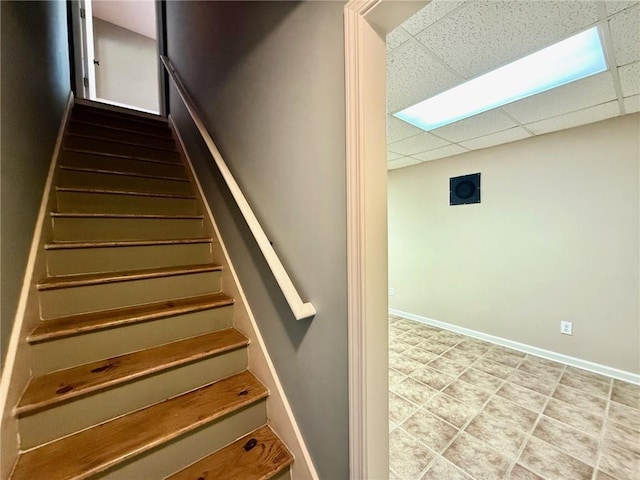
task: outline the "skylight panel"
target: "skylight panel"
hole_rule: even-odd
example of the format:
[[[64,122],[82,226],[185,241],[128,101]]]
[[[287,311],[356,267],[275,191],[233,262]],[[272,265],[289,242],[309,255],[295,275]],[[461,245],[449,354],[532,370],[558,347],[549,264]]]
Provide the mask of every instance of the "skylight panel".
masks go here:
[[[487,73],[479,76],[394,114],[398,118],[427,131],[432,130],[527,97],[558,87],[607,70],[607,66],[598,28],[596,26]]]

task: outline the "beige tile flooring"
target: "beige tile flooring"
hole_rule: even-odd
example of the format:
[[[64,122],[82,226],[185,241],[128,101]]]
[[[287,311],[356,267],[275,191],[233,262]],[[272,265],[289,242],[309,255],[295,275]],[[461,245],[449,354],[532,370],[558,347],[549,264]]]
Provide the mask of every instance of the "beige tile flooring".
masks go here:
[[[432,479],[437,480],[531,479],[558,480],[586,479],[601,480],[640,480],[640,387],[607,377],[416,322],[391,316],[390,320],[390,389],[389,396],[390,418],[390,480]]]

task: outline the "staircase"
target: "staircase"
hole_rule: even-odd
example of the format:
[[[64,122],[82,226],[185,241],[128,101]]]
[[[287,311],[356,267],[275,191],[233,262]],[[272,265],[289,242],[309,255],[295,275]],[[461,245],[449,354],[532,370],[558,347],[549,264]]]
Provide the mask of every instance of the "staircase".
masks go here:
[[[15,410],[18,420],[21,450],[10,479],[162,479],[201,480],[290,478],[291,454],[267,424],[267,389],[247,369],[249,340],[233,327],[233,299],[221,291],[221,268],[212,262],[212,229],[203,213],[190,175],[166,121],[85,105],[75,105],[65,135],[63,148],[55,176],[56,204],[50,215],[51,226],[44,249],[48,275],[37,283],[41,320],[26,340],[32,356],[33,375]]]

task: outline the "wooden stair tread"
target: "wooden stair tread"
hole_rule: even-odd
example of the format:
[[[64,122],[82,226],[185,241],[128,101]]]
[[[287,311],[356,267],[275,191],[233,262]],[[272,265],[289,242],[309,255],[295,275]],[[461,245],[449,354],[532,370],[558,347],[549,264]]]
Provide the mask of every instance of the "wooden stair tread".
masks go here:
[[[76,187],[56,187],[57,192],[91,193],[104,194],[137,196],[166,198],[187,199],[191,200],[196,198],[195,196],[169,193],[161,193],[112,189],[90,188]]]
[[[265,398],[268,394],[267,390],[250,372],[244,372],[199,389],[183,394],[33,449],[20,454],[11,476],[11,480],[32,479],[85,479],[108,468],[205,425],[225,415]]]
[[[167,125],[166,135],[156,134],[128,128],[117,127],[75,118],[70,118],[70,124],[80,124],[89,126],[98,129],[111,130],[121,132],[125,132],[148,137],[155,138],[162,140],[172,140],[171,131]]]
[[[190,183],[189,178],[180,177],[176,177],[165,175],[156,175],[134,172],[111,169],[100,168],[80,167],[64,166],[60,166],[61,170],[103,174],[125,176],[141,178],[155,179]]]
[[[223,292],[212,294],[152,303],[143,305],[55,318],[41,322],[28,337],[27,342],[36,343],[118,326],[153,320],[157,319],[232,305],[234,302],[233,298]]]
[[[76,212],[50,212],[51,217],[64,218],[62,217],[72,218],[128,218],[135,219],[133,218],[150,219],[195,219],[202,220],[204,215],[173,215],[151,214],[131,214],[109,213],[98,213]]]
[[[44,432],[41,421],[50,417],[59,423],[58,412],[87,407],[95,398],[110,398],[131,391],[146,390],[148,383],[185,375],[185,371],[210,370],[210,362],[243,360],[249,339],[229,326],[234,299],[221,292],[212,294],[206,285],[196,290],[178,290],[130,301],[139,305],[121,307],[128,302],[98,304],[99,311],[77,308],[47,312],[55,318],[40,321],[26,341],[35,344],[86,334],[82,342],[119,341],[117,327],[125,327],[121,335],[156,328],[155,321],[171,330],[187,328],[176,341],[174,335],[155,342],[135,343],[101,353],[89,354],[34,371],[55,370],[32,377],[13,412],[20,418],[24,444],[9,478],[13,480],[32,479],[88,479],[140,460],[134,457],[156,450],[207,427],[206,435],[217,432],[215,422],[230,415],[223,423],[251,421],[251,427],[244,427],[222,444],[244,436],[174,475],[188,475],[199,469],[206,479],[265,479],[286,472],[294,458],[268,425],[244,434],[264,422],[267,389],[248,370],[197,388],[214,377],[178,386],[161,396],[155,396],[112,414],[102,414],[76,428],[68,428],[38,441],[37,431]],[[109,261],[143,253],[144,260],[120,267],[154,266],[118,272],[86,273],[54,268],[57,262],[70,259],[79,263],[94,251],[46,254],[53,272],[64,274],[44,278],[37,286],[42,298],[52,302],[74,290],[45,293],[49,290],[108,284],[112,287],[96,287],[95,291],[114,289],[124,292],[138,283],[115,283],[148,279],[150,284],[189,285],[214,276],[222,268],[208,261],[212,238],[205,238],[203,214],[161,214],[157,207],[165,203],[171,211],[194,211],[177,208],[194,202],[192,179],[166,118],[135,114],[82,101],[74,109],[67,128],[59,172],[58,200],[61,207],[50,213],[56,240],[44,245],[46,250],[61,250],[194,244],[190,247],[95,252],[101,259],[101,268],[82,268],[86,271],[112,270]],[[157,213],[91,213],[99,196],[85,197],[84,193],[108,195],[118,205],[131,204]],[[51,361],[48,351],[67,348],[67,341],[38,345],[33,351]],[[167,253],[190,259],[148,265],[150,258]],[[102,218],[105,231],[124,229],[122,235],[103,234]],[[60,212],[69,205],[76,206],[82,212]],[[173,321],[194,321],[194,328]],[[242,367],[235,366],[221,377],[239,371]],[[169,299],[197,293],[195,297]],[[199,437],[189,437],[186,443],[197,441]],[[92,207],[81,208],[86,199]],[[209,333],[216,326],[225,329]],[[124,154],[95,151],[103,149]],[[84,226],[90,234],[79,233]],[[209,318],[215,321],[209,329]]]
[[[249,342],[246,337],[233,328],[219,331],[186,339],[91,363],[49,373],[32,378],[27,387],[16,408],[16,413],[19,415],[40,410],[83,395],[120,384],[147,375],[246,346]]]
[[[161,147],[161,146],[147,144],[134,142],[115,139],[104,137],[67,132],[65,135],[68,137],[84,138],[85,139],[98,141],[102,142],[113,143],[141,148],[146,148],[154,150],[164,151],[171,152],[177,152],[176,148]]]
[[[163,277],[218,271],[222,268],[220,265],[212,264],[199,264],[195,265],[183,265],[175,267],[166,267],[125,271],[101,273],[77,274],[48,277],[40,281],[37,286],[38,290],[46,290],[112,283]]]
[[[44,245],[45,250],[58,250],[75,249],[98,248],[112,248],[125,247],[148,246],[175,245],[211,243],[213,239],[209,237],[202,238],[169,239],[163,240],[133,240],[111,241],[94,241],[88,242],[82,241],[78,242],[70,241],[63,241],[48,243]]]
[[[126,119],[126,120],[148,125],[154,125],[160,127],[168,127],[168,119],[165,117],[157,114],[153,114],[125,108],[119,109],[107,108],[102,104],[93,101],[91,105],[84,103],[89,101],[77,99],[74,104],[74,110],[83,111],[90,114],[105,115],[113,117]]]
[[[144,157],[121,154],[84,149],[72,147],[64,147],[63,151],[67,152],[84,154],[88,155],[108,157],[138,161],[150,163],[156,163],[177,166],[184,166],[181,161],[175,161],[156,159]]]
[[[293,463],[293,456],[269,426],[265,425],[203,459],[167,478],[166,480],[266,480],[279,473]]]

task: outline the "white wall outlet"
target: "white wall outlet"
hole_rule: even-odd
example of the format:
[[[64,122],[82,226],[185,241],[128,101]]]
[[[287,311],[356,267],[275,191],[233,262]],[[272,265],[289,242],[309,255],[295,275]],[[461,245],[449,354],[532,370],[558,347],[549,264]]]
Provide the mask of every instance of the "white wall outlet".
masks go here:
[[[560,333],[567,335],[572,335],[572,322],[566,321],[561,321],[560,329]]]
[[[389,287],[389,296],[394,296],[395,294],[395,288],[391,287]]]

